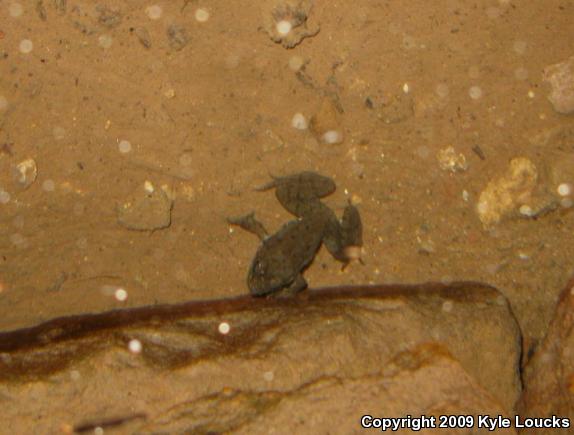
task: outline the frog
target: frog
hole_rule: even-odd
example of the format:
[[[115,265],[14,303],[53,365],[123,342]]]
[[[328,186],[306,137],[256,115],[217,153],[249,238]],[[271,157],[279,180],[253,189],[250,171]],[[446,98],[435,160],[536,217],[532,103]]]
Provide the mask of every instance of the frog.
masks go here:
[[[302,274],[313,261],[320,247],[324,245],[329,253],[345,267],[354,259],[361,259],[357,254],[362,246],[362,222],[357,208],[349,202],[345,208],[340,222],[332,209],[323,203],[321,199],[335,192],[336,186],[331,178],[310,171],[279,177],[272,176],[272,181],[254,190],[262,192],[274,189],[276,198],[286,211],[296,217],[282,226],[276,233],[269,235],[263,224],[256,219],[254,212],[237,218],[228,218],[229,223],[240,227],[258,236],[261,243],[250,266],[247,279],[247,284],[252,296],[290,297],[306,289],[308,285]]]

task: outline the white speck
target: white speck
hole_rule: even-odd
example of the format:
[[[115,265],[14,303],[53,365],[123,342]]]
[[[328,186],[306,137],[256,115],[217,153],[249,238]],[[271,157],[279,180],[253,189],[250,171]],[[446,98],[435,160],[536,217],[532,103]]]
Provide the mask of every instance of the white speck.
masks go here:
[[[562,183],[557,187],[557,191],[560,196],[567,196],[571,195],[572,191],[572,187],[570,184],[566,183]]]
[[[405,94],[408,94],[410,90],[408,83],[404,83],[402,89]]]
[[[53,129],[53,135],[56,140],[60,140],[64,138],[66,134],[66,133],[65,129],[59,126],[55,126]]]
[[[462,192],[462,199],[466,202],[468,202],[470,197],[470,195],[468,191],[464,190]]]
[[[529,255],[523,252],[519,252],[518,254],[518,258],[522,260],[527,260],[531,257]]]
[[[299,130],[306,130],[308,127],[308,122],[304,115],[301,113],[296,113],[293,117],[291,123],[292,127]]]
[[[477,204],[477,212],[482,215],[488,212],[489,208],[489,206],[487,202],[486,201],[482,201]]]
[[[27,39],[23,39],[19,44],[19,51],[24,54],[26,54],[30,53],[33,49],[33,43],[31,40]]]
[[[342,135],[339,131],[333,130],[329,130],[323,134],[322,139],[323,142],[329,144],[337,144],[342,142]]]
[[[79,371],[77,370],[71,370],[70,373],[70,379],[74,381],[78,381],[79,380],[81,376]]]
[[[2,111],[6,110],[8,106],[8,102],[6,98],[2,95],[0,95],[0,111]]]
[[[440,97],[442,98],[446,98],[449,94],[449,89],[448,85],[444,84],[445,83],[441,83],[437,85],[435,89],[435,93]]]
[[[99,46],[105,49],[107,49],[111,47],[113,42],[113,38],[109,35],[102,35],[98,37],[98,42]]]
[[[515,69],[514,73],[514,77],[518,80],[525,80],[528,78],[529,74],[527,69],[523,67],[518,67],[520,68]]]
[[[219,333],[220,333],[224,335],[228,334],[230,331],[230,327],[229,323],[225,322],[223,322],[219,324],[218,329]]]
[[[99,427],[94,428],[94,435],[104,435],[104,430],[103,428],[98,426]]]
[[[289,34],[292,29],[292,25],[290,21],[286,20],[282,20],[276,23],[276,29],[279,34],[283,36]]]
[[[20,3],[14,2],[9,5],[9,15],[14,18],[19,17],[23,14],[23,7]]]
[[[530,217],[534,215],[534,212],[531,207],[525,204],[524,204],[520,206],[519,210],[520,214],[521,214],[524,216]]]
[[[304,59],[300,56],[295,55],[290,58],[288,63],[289,67],[291,70],[296,72],[298,71],[302,68],[305,63]]]
[[[118,145],[119,152],[123,154],[127,154],[127,153],[131,152],[132,148],[131,143],[127,140],[121,140]]]
[[[536,96],[535,95],[534,91],[530,90],[529,90],[527,95],[529,95],[527,96],[532,99]]]
[[[162,7],[158,5],[150,5],[152,6],[148,6],[145,10],[146,15],[151,19],[154,20],[161,18],[163,11]]]
[[[263,377],[265,381],[269,382],[273,381],[274,377],[274,375],[273,371],[267,371],[263,373]]]
[[[453,301],[445,301],[442,305],[442,310],[445,312],[451,312],[453,308],[454,304]]]
[[[11,197],[9,193],[3,190],[0,190],[0,203],[2,204],[6,204],[10,201]]]
[[[486,10],[486,15],[491,19],[495,19],[501,16],[502,11],[500,8],[496,7],[488,7]]]
[[[518,54],[521,55],[523,55],[526,51],[527,47],[527,43],[526,42],[521,40],[518,40],[513,43],[513,51]]]
[[[49,178],[42,183],[42,189],[47,192],[53,192],[55,189],[55,182]]]
[[[149,193],[153,193],[155,189],[153,185],[150,181],[146,180],[144,183],[144,190]]]
[[[210,14],[206,9],[200,8],[196,10],[195,15],[195,19],[199,22],[206,22],[210,18]]]
[[[469,95],[472,99],[476,100],[481,98],[483,96],[483,92],[482,89],[478,86],[472,86],[469,90]]]
[[[116,288],[115,292],[114,293],[114,297],[119,301],[123,301],[127,300],[128,294],[126,290],[122,288]]]
[[[129,351],[133,353],[137,354],[141,353],[142,349],[142,344],[140,341],[136,339],[133,339],[129,341],[128,346]]]

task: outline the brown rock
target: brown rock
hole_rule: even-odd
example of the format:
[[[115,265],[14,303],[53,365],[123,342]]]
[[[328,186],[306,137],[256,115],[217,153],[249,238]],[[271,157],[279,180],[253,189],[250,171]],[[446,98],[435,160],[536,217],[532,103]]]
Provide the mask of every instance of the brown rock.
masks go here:
[[[557,112],[564,114],[574,113],[574,56],[571,56],[568,60],[549,66],[544,69],[543,79],[551,84],[551,92],[548,98]]]
[[[524,372],[524,381],[525,389],[517,407],[520,414],[525,417],[551,418],[553,416],[570,419],[570,432],[574,423],[574,277],[562,292],[557,306],[556,312],[544,341],[526,366]],[[552,434],[565,432],[550,428],[530,428],[524,430],[524,433],[536,435]]]
[[[0,335],[0,397],[9,397],[12,403],[26,403],[25,407],[0,407],[0,418],[9,433],[54,432],[63,424],[84,427],[105,426],[120,420],[128,433],[185,433],[225,432],[262,433],[350,433],[360,430],[360,417],[366,413],[376,417],[427,414],[509,414],[520,392],[518,369],[520,339],[517,325],[502,294],[490,287],[469,282],[450,285],[393,286],[339,288],[311,291],[296,298],[279,300],[240,298],[217,301],[192,302],[173,306],[155,306],[59,319],[33,328]],[[134,339],[142,344],[142,353],[129,353],[127,344]],[[218,332],[222,321],[231,326],[227,334]]]
[[[171,215],[172,201],[162,189],[154,187],[151,182],[146,181],[143,186],[137,188],[123,203],[119,205],[117,210],[118,216],[118,223],[126,228],[133,230],[155,230],[169,227],[171,223]]]

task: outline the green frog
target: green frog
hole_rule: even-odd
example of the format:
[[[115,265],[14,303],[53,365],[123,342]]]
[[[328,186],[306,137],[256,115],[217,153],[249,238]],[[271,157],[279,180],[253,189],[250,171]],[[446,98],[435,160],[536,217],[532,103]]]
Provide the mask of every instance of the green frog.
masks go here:
[[[252,296],[289,296],[295,294],[308,287],[302,272],[311,264],[322,243],[334,258],[346,265],[353,259],[360,259],[358,254],[362,245],[362,222],[357,208],[349,203],[346,207],[340,222],[334,212],[319,200],[333,193],[336,187],[332,179],[313,172],[302,172],[284,177],[273,177],[272,181],[256,190],[263,191],[274,189],[276,197],[283,207],[297,218],[285,224],[274,234],[270,236],[263,225],[255,219],[254,212],[238,218],[229,218],[227,222],[241,227],[257,235],[262,241],[249,270],[247,282]]]

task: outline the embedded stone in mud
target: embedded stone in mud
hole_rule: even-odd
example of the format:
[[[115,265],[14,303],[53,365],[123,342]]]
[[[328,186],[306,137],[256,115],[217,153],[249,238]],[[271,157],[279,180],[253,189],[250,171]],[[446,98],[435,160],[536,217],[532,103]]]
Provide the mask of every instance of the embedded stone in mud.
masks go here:
[[[171,214],[172,202],[164,190],[155,188],[152,183],[146,182],[143,187],[138,187],[135,192],[118,207],[118,223],[126,228],[134,230],[154,230],[168,227],[171,223]]]
[[[265,3],[263,11],[263,26],[266,31],[274,42],[280,43],[286,48],[292,48],[299,44],[304,38],[314,36],[319,32],[320,28],[318,24],[310,25],[307,21],[313,5],[312,0],[270,0]]]
[[[551,85],[551,92],[548,97],[554,108],[558,112],[564,114],[569,114],[574,113],[574,56],[571,56],[568,60],[549,66],[544,69],[543,79]]]

